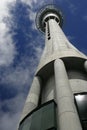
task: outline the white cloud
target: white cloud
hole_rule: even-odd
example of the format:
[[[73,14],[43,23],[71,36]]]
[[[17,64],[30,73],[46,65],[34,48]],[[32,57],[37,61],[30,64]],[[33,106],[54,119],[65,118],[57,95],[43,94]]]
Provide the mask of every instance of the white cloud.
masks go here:
[[[32,29],[35,30],[36,30],[35,20],[36,16],[36,12],[30,9],[29,10],[29,18],[32,22]]]
[[[27,11],[29,11],[29,18],[32,22],[32,29],[34,30],[35,29],[36,30],[35,22],[36,12],[33,10],[34,6],[33,7],[34,4],[38,5],[36,4],[38,0],[21,0],[21,2],[22,2],[29,6],[31,8]]]
[[[43,36],[40,40],[40,38],[38,35],[35,39],[35,42],[34,40],[30,43],[27,44],[27,50],[31,49],[29,48],[33,49],[30,51],[33,51],[33,53],[31,57],[30,56],[25,54],[23,56],[22,54],[21,60],[15,68],[14,68],[10,66],[3,74],[3,76],[0,76],[0,83],[3,84],[8,84],[8,88],[10,89],[11,88],[15,88],[15,90],[17,90],[19,92],[23,91],[23,90],[26,86],[26,89],[29,88],[33,77],[32,77],[34,74],[36,70],[37,65],[39,61],[40,57],[42,53],[42,48],[43,50],[42,46],[44,45],[40,45],[44,43]],[[37,47],[36,45],[35,43],[37,43]]]
[[[9,99],[5,99],[5,100],[0,102],[0,130],[16,130],[16,127],[20,118],[21,110],[23,109],[23,105],[25,100],[25,92],[23,92],[23,89],[28,89],[30,85],[32,80],[32,76],[36,69],[35,69],[39,58],[40,58],[42,50],[42,47],[40,46],[35,46],[34,43],[35,41],[38,45],[39,44],[38,42],[42,43],[42,41],[38,39],[41,37],[37,37],[36,40],[31,43],[31,47],[35,50],[35,57],[32,56],[29,60],[29,57],[25,55],[23,56],[21,61],[17,66],[15,69],[11,67],[7,70],[4,72],[3,76],[4,77],[0,76],[0,83],[6,85],[4,84],[8,84],[9,92],[10,90],[10,86],[11,88],[14,87],[17,91],[18,92],[17,95],[14,97]],[[11,19],[11,15],[9,14],[8,3],[14,2],[16,0],[1,0],[3,1],[0,6],[2,10],[2,14],[0,17],[0,65],[5,66],[3,65],[7,66],[11,64],[13,62],[15,54],[16,54],[16,50],[15,45],[13,42],[12,38],[12,34],[9,34],[9,26],[7,26],[7,24],[3,22],[4,17],[10,17]],[[35,29],[35,25],[34,20],[35,22],[35,17],[36,13],[32,10],[28,10],[30,11],[29,19],[33,22],[32,27],[34,29]],[[2,107],[3,105],[8,107],[9,111],[4,113]],[[29,5],[33,7],[33,3],[35,3],[38,1],[34,0],[30,1]],[[29,2],[29,1],[27,1],[25,2]],[[0,12],[1,14],[1,10]],[[30,43],[29,44],[30,46]]]
[[[38,0],[20,0],[23,2],[28,5],[32,8],[33,6],[33,4],[37,3]]]
[[[1,1],[0,2],[0,66],[5,66],[3,65],[7,66],[10,65],[13,61],[14,57],[16,53],[15,46],[13,43],[12,36],[13,35],[9,34],[9,28],[5,22],[2,20],[6,17],[10,17],[11,19],[11,16],[9,14],[9,10],[8,6],[9,8],[8,4],[9,4],[16,1],[16,0],[11,1],[13,0],[3,0]]]
[[[0,130],[16,130],[16,127],[18,122],[19,116],[21,114],[17,113],[15,114],[11,116],[10,117],[9,113],[5,113],[7,114],[3,113],[1,118],[0,121]]]
[[[32,8],[35,6],[35,8],[38,7],[44,6],[44,5],[53,3],[55,1],[51,0],[47,1],[48,0],[20,0],[23,2],[28,5]]]
[[[41,47],[38,47],[36,48],[33,46],[35,50],[36,58],[35,60],[34,57],[31,57],[29,60],[29,57],[23,57],[22,61],[21,62],[16,68],[15,70],[10,68],[11,69],[7,71],[9,72],[5,72],[4,76],[2,78],[1,83],[5,83],[8,84],[9,89],[9,91],[11,86],[11,88],[14,87],[18,92],[18,93],[15,97],[8,99],[5,100],[0,102],[0,126],[0,130],[16,130],[16,128],[20,119],[21,113],[23,109],[23,107],[25,100],[26,95],[27,97],[26,93],[24,93],[23,89],[26,89],[27,87],[27,91],[29,89],[32,79],[32,73],[34,73],[36,67],[36,63],[40,56],[42,51]],[[1,111],[2,109],[3,111],[2,106],[3,106],[7,107],[9,111],[5,113],[6,112]],[[31,64],[29,67],[29,63]],[[26,67],[26,68],[24,67],[25,65]]]
[[[70,3],[69,7],[71,11],[71,13],[75,14],[78,8],[74,5],[75,4]]]
[[[87,15],[84,15],[83,18],[83,20],[87,22]]]
[[[14,1],[10,0],[3,0],[1,1],[0,2],[0,11],[1,9],[0,14],[0,19],[1,21],[4,16],[9,16],[8,11],[8,4],[13,2],[17,0],[12,0]]]
[[[20,118],[24,103],[25,99],[25,95],[22,93],[18,95],[17,96],[11,99],[6,100],[2,102],[0,102],[0,107],[6,106],[9,110],[10,111],[6,112],[0,111],[0,130],[16,130],[18,123]]]
[[[14,57],[16,53],[15,46],[13,43],[13,42],[10,34],[6,34],[6,29],[5,32],[2,33],[2,35],[0,35],[0,66],[4,66],[4,65],[7,66],[10,65],[13,62]],[[3,36],[2,36],[3,35]]]
[[[67,37],[69,41],[71,41],[76,38],[73,36],[68,35]]]
[[[44,5],[52,3],[53,0],[50,0],[49,2],[46,0],[20,0],[29,6],[30,7],[29,12],[29,18],[32,22],[32,29],[35,30],[36,30],[35,20],[36,16],[36,13],[38,13],[33,10],[34,8],[37,9],[38,9],[44,6]]]
[[[14,89],[20,92],[22,89],[23,91],[23,88],[30,85],[32,78],[31,77],[31,73],[28,68],[27,66],[27,68],[23,68],[22,65],[21,66],[17,66],[16,69],[12,69],[11,71],[11,69],[4,73],[3,77],[1,78],[1,82],[0,83],[4,84],[8,84],[8,88],[10,89],[10,87],[13,88],[11,87],[16,88]]]

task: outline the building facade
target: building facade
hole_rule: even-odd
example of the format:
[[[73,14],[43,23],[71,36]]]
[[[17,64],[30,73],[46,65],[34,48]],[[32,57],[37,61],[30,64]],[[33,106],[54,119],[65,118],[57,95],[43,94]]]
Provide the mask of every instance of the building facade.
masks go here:
[[[19,126],[19,130],[87,130],[87,57],[71,44],[63,32],[61,28],[63,23],[63,18],[62,14],[58,9],[53,6],[55,5],[48,5],[41,9],[36,18],[36,23],[37,27],[41,32],[45,33],[45,45],[43,53],[39,64],[34,77],[30,90],[25,103]]]

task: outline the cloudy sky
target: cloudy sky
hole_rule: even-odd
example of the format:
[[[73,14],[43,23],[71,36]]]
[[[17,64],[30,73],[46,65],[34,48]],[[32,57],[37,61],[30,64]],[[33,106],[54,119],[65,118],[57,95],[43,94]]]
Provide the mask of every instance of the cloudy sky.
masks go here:
[[[70,0],[50,0],[47,2],[48,0],[1,0],[0,3],[0,130],[16,130],[16,128],[19,118],[20,120],[20,115],[23,108],[24,102],[25,100],[31,83],[37,66],[44,47],[44,35],[42,34],[38,31],[37,30],[35,26],[35,19],[36,13],[42,5],[44,5],[52,3],[56,4],[62,11],[64,16],[64,21],[63,30],[70,41],[80,50],[84,53],[87,54],[87,0],[83,1],[77,0],[76,1]]]

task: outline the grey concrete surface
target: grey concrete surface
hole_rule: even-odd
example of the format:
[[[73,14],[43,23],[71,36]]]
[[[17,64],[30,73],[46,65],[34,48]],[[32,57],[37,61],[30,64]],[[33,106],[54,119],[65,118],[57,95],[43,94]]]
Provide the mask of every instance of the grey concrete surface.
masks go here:
[[[38,106],[39,97],[40,95],[41,85],[41,81],[40,77],[34,77],[34,79],[31,86],[29,93],[26,100],[22,114],[20,122],[27,114],[28,114]]]
[[[45,46],[41,59],[36,72],[37,72],[45,65],[54,60],[58,58],[67,57],[77,57],[87,59],[87,57],[75,47],[72,45],[65,35],[61,28],[55,20],[56,19],[49,19],[49,20],[46,24],[45,42]],[[49,25],[50,35],[50,40],[48,40],[48,27]]]
[[[48,18],[50,19],[46,22],[45,33],[45,45],[42,56],[35,74],[40,76],[35,76],[30,90],[27,98],[25,103],[21,119],[20,121],[29,113],[33,110],[38,106],[39,96],[40,98],[40,91],[41,93],[41,104],[42,104],[52,99],[54,99],[56,101],[57,105],[57,123],[59,126],[58,130],[82,130],[79,117],[77,113],[76,107],[74,101],[74,94],[77,93],[83,92],[87,92],[87,76],[85,72],[87,72],[87,56],[86,56],[76,48],[75,48],[65,35],[58,23],[55,19],[56,18],[52,19]],[[50,16],[49,15],[48,13],[47,16],[45,15],[46,18],[45,19]],[[50,35],[50,39],[48,39],[48,34]],[[70,63],[73,61],[74,61],[74,64]],[[71,58],[75,58],[75,60],[71,60],[73,59]],[[81,65],[81,67],[77,67],[80,65]],[[41,82],[43,83],[41,86]],[[53,64],[53,65],[51,64],[52,62]],[[47,64],[47,68],[46,66]],[[47,80],[46,78],[47,76]]]
[[[54,92],[55,80],[53,75],[52,77],[50,77],[43,88],[42,95],[42,104],[50,100],[54,99]]]
[[[87,59],[84,64],[85,71],[87,72]]]
[[[81,126],[80,121],[77,114],[76,108],[74,103],[74,99],[72,91],[70,85],[66,71],[63,61],[60,59],[56,59],[54,63],[55,77],[55,85],[56,83],[55,87],[56,101],[57,101],[58,109],[57,117],[59,126],[59,130],[82,130]]]

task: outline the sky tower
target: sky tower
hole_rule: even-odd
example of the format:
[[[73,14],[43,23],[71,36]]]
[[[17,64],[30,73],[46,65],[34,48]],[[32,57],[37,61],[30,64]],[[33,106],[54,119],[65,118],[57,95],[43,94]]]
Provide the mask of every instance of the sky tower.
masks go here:
[[[29,93],[26,100],[24,108],[22,114],[19,126],[19,130],[87,130],[87,61],[87,57],[71,44],[63,32],[61,28],[63,23],[63,17],[61,11],[57,9],[54,5],[48,5],[44,7],[38,12],[38,13],[36,17],[36,25],[39,30],[44,33],[45,33],[45,45],[43,53],[39,64],[34,77]]]

